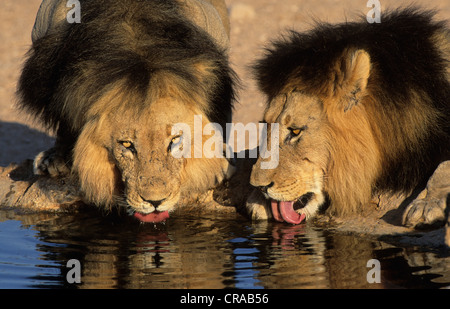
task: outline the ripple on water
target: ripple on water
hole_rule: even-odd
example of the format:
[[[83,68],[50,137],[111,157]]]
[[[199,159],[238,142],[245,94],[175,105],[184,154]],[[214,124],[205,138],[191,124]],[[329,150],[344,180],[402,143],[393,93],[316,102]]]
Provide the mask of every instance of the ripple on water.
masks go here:
[[[247,289],[274,288],[327,288],[444,287],[450,285],[450,258],[448,252],[425,248],[407,247],[336,233],[305,224],[294,226],[276,223],[252,224],[241,217],[193,216],[171,218],[165,225],[142,225],[135,221],[96,213],[35,215],[17,215],[0,211],[0,288],[58,287],[71,288],[198,288],[243,288]],[[67,269],[66,264],[69,259],[79,259],[82,269],[81,284],[69,284],[66,279]],[[370,259],[378,259],[381,264],[381,284],[368,284],[366,263]]]

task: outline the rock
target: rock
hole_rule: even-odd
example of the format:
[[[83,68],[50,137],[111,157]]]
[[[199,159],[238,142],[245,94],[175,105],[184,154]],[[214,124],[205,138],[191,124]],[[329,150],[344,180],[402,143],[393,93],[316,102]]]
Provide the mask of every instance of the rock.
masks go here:
[[[448,221],[446,225],[446,232],[445,241],[447,246],[450,247],[450,214],[449,216],[447,212],[448,217]]]
[[[34,176],[32,170],[32,160],[25,160],[21,165],[11,164],[7,168],[0,167],[0,206],[3,208],[14,208],[23,211],[58,211],[77,208],[83,204],[81,195],[75,182],[68,177],[64,178],[52,178],[41,176]]]

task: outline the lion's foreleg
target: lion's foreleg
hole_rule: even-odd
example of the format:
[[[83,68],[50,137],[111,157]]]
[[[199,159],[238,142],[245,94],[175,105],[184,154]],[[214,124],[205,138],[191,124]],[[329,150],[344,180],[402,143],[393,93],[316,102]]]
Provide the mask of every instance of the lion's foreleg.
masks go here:
[[[45,151],[39,153],[35,158],[33,164],[33,172],[37,175],[47,175],[51,177],[55,177],[67,175],[71,172],[72,159],[71,155],[75,140],[72,134],[62,126],[58,130],[55,146]]]

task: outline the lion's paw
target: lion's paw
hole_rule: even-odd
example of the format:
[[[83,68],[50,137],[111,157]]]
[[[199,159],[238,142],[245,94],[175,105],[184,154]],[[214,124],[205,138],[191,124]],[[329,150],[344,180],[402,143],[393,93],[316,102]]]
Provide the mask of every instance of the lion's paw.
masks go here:
[[[39,175],[47,175],[51,177],[57,177],[67,175],[70,173],[70,169],[67,164],[65,160],[54,148],[50,149],[39,153],[35,158],[33,164],[33,170],[34,174]]]
[[[263,195],[260,190],[256,189],[250,194],[247,200],[245,208],[248,216],[254,221],[263,221],[261,220],[267,221],[272,218],[272,213],[270,208],[268,202]]]
[[[446,215],[445,214],[446,203],[446,199],[436,199],[421,199],[413,201],[405,210],[403,214],[403,224],[406,226],[416,227],[438,225],[445,222]]]
[[[403,214],[403,224],[407,226],[412,226],[417,228],[424,227],[431,225],[441,225],[446,219],[446,208],[450,201],[450,161],[443,161],[438,167],[428,181],[426,189],[420,194],[418,198],[411,203],[405,210]]]

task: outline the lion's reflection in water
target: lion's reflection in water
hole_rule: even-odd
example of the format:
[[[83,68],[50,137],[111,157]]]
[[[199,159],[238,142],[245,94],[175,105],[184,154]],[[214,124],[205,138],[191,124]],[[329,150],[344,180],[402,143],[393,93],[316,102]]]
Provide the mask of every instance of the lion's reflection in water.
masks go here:
[[[96,213],[21,215],[0,211],[0,244],[4,254],[0,255],[0,273],[13,278],[23,286],[78,288],[152,288],[156,289],[185,288],[268,288],[272,289],[321,288],[344,288],[441,287],[450,285],[450,258],[441,252],[410,247],[400,247],[376,240],[338,233],[317,227],[310,223],[294,226],[278,223],[252,224],[240,217],[233,215],[209,215],[174,217],[164,225],[142,224]],[[12,250],[13,244],[9,243],[5,233],[14,233],[18,231],[5,231],[7,221],[20,220],[21,228],[34,232],[14,241],[36,242],[35,247],[29,247],[30,256],[36,256],[36,261],[31,261],[29,267],[36,267],[36,276],[24,276],[18,269],[20,265],[14,263],[21,257]],[[69,259],[79,259],[81,267],[81,284],[69,284],[66,280],[67,269],[66,264]],[[367,274],[371,269],[366,266],[369,259],[378,259],[381,264],[381,283],[367,283]],[[2,279],[3,288],[9,283]],[[39,267],[46,263],[53,266]]]

